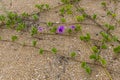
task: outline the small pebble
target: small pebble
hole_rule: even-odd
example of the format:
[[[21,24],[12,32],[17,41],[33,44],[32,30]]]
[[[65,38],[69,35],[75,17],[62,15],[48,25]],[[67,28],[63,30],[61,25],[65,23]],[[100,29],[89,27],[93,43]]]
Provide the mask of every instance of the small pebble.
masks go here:
[[[96,75],[97,78],[99,75]]]
[[[58,23],[60,22],[55,22]]]
[[[109,49],[111,49],[111,46],[109,46]]]

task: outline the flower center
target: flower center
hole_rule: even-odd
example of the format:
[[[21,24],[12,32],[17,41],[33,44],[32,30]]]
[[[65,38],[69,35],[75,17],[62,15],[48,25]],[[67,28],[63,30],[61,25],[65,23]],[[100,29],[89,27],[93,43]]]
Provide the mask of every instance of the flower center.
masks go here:
[[[60,32],[62,32],[62,29],[59,29]]]

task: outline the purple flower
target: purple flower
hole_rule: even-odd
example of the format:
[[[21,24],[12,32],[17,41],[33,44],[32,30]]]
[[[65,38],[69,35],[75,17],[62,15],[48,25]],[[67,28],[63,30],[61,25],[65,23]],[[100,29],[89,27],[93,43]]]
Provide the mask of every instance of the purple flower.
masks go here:
[[[41,32],[43,31],[43,28],[42,27],[38,27],[38,31]]]
[[[64,26],[59,26],[57,29],[57,33],[61,33],[60,34],[64,32],[65,29]]]
[[[73,31],[75,28],[74,24],[73,26],[70,27]]]

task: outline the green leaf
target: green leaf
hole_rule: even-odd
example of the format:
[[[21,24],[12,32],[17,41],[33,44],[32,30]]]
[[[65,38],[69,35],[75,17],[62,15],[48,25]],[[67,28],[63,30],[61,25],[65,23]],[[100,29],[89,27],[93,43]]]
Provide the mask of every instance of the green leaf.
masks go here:
[[[35,7],[39,9],[41,11],[45,10],[44,9],[44,4],[36,4]]]
[[[102,44],[101,48],[103,49],[107,49],[107,45],[106,44]]]
[[[110,30],[114,30],[115,28],[115,26],[109,24],[105,24],[105,28],[106,27]]]
[[[68,9],[67,14],[72,14],[72,12],[73,11],[69,10]]]
[[[92,71],[90,67],[86,67],[85,69],[88,74],[91,74]]]
[[[51,49],[52,53],[56,54],[57,53],[57,49],[56,48],[52,48],[52,51]]]
[[[39,16],[36,14],[35,14],[31,17],[35,20],[39,20]]]
[[[77,24],[75,28],[76,33],[77,32],[82,30],[81,27],[81,25]]]
[[[19,38],[16,36],[12,36],[11,38],[13,42],[17,40]]]
[[[99,33],[102,35],[104,41],[111,41],[109,34],[108,34],[104,32]]]
[[[34,40],[32,42],[32,46],[36,46],[37,42],[38,41]]]
[[[7,16],[10,20],[16,20],[18,16],[18,14],[17,13],[9,12],[8,11]]]
[[[55,26],[49,30],[51,31],[49,32],[56,33],[57,27]]]
[[[24,20],[20,17],[17,17],[16,22],[17,23],[22,23],[23,21]]]
[[[77,21],[80,22],[84,21],[85,19],[86,18],[82,15],[80,16],[76,16]]]
[[[76,53],[75,52],[71,52],[70,56],[73,57],[77,56],[76,55]]]
[[[51,22],[47,22],[47,26],[49,27],[53,26],[53,23]]]
[[[72,14],[72,9],[73,5],[69,4],[68,3],[65,7],[66,13],[68,14]]]
[[[86,62],[82,62],[81,65],[81,67],[85,69],[85,71],[89,74],[91,74],[92,70],[91,69],[87,64]]]
[[[18,23],[18,25],[16,29],[18,31],[24,30],[26,27],[27,26],[23,23]]]
[[[98,60],[98,56],[96,54],[92,54],[91,56],[90,54],[90,59]]]
[[[8,28],[12,28],[14,26],[15,22],[15,20],[11,20],[9,18],[6,22],[7,29]]]
[[[105,7],[106,7],[106,2],[101,2],[101,5]]]
[[[118,41],[118,37],[117,36],[113,36],[112,38],[114,42]]]
[[[33,26],[31,30],[31,36],[32,36],[36,34],[37,34],[38,31],[36,27]]]
[[[95,45],[94,47],[93,45],[92,50],[94,53],[98,53],[99,51],[99,50]]]
[[[101,60],[100,58],[100,61],[102,65],[106,65],[107,64],[106,60],[102,58]]]
[[[112,15],[112,12],[111,11],[107,11],[107,15]]]
[[[87,33],[85,38],[87,42],[88,41],[91,39],[91,38],[89,33]]]
[[[68,32],[70,35],[72,33],[72,29],[68,29],[67,33]]]
[[[60,14],[63,15],[67,13],[68,14],[72,14],[73,13],[72,10],[73,5],[69,4],[68,4],[64,6],[60,9]]]
[[[118,54],[119,52],[120,54],[120,46],[118,46],[114,48],[113,51]]]
[[[89,33],[87,33],[86,36],[80,36],[80,40],[86,41],[90,41],[91,38]]]
[[[47,10],[51,8],[50,7],[49,4],[45,4],[45,7]]]
[[[44,51],[41,47],[39,50],[39,54],[43,54]]]
[[[95,14],[93,14],[92,18],[95,20],[97,17],[97,15]]]
[[[74,5],[68,4],[65,6],[65,10],[67,11],[71,11],[71,10],[73,6]]]
[[[0,15],[0,21],[3,21],[1,22],[5,21],[6,17],[4,15]]]
[[[66,21],[66,19],[65,18],[61,18],[61,22],[65,23]]]
[[[82,62],[81,65],[82,68],[85,68],[87,66],[86,62]]]
[[[22,15],[22,17],[28,17],[30,15],[28,13],[24,12],[20,15]]]
[[[112,16],[113,18],[117,16],[117,15],[113,13]]]
[[[60,10],[60,14],[63,15],[65,14],[65,8],[63,6]]]
[[[70,3],[70,0],[61,0],[62,3],[66,4]]]

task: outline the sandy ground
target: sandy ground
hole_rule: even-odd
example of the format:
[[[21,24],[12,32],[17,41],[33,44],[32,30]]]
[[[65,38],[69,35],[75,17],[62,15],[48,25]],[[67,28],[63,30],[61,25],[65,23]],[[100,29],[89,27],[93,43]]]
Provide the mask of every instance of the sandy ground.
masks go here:
[[[79,34],[78,34],[74,37],[58,35],[50,35],[40,34],[39,37],[44,39],[42,40],[38,40],[36,39],[38,41],[37,46],[46,50],[43,55],[39,55],[39,49],[32,47],[27,46],[23,46],[17,43],[21,43],[22,44],[24,42],[29,45],[32,45],[32,40],[35,40],[30,35],[30,34],[26,32],[21,34],[20,32],[16,32],[15,30],[7,29],[0,29],[0,37],[1,35],[4,40],[11,40],[11,36],[16,34],[19,38],[16,42],[16,43],[10,42],[4,41],[0,41],[0,80],[110,80],[103,68],[99,66],[95,65],[89,65],[91,66],[93,71],[91,75],[89,75],[85,72],[83,68],[80,67],[80,62],[77,62],[71,59],[68,59],[63,56],[69,56],[70,51],[76,51],[77,55],[75,59],[79,61],[84,61],[91,62],[93,61],[89,60],[89,56],[91,53],[90,46],[88,46],[88,44],[84,42],[79,40]],[[20,14],[24,12],[32,13],[37,11],[34,6],[36,4],[46,3],[50,4],[51,7],[54,7],[60,5],[60,0],[0,0],[0,12],[1,14],[6,12],[7,10],[16,12]],[[107,1],[107,0],[81,0],[80,5],[85,8],[88,13],[88,14],[92,15],[94,13],[98,14],[99,19],[97,20],[101,23],[106,22],[111,22],[110,18],[105,16],[106,14],[102,7],[100,6],[101,1]],[[113,56],[114,56],[112,51],[111,48],[108,49],[103,51],[101,55],[106,59],[108,63],[107,66],[110,70],[109,71],[112,76],[113,80],[119,80],[120,78],[120,58],[113,60]],[[61,18],[57,12],[58,12],[60,8],[59,7],[57,8],[48,12],[45,12],[40,14],[40,21],[47,22],[49,21],[54,22],[59,22]],[[103,30],[94,25],[82,25],[84,34],[86,33],[90,33],[94,39],[98,39],[101,37],[96,36],[96,34]],[[117,5],[114,4],[108,0],[108,3],[111,11],[115,5],[116,8],[118,8],[116,12],[118,14],[118,18],[120,15],[119,10],[120,3],[117,3]],[[60,51],[55,55],[48,51],[50,51],[52,47],[55,47]],[[120,29],[118,26],[115,31],[111,32],[116,35],[120,38]],[[68,22],[74,22],[73,18],[71,19],[72,16],[66,16]],[[84,21],[93,24],[95,24],[89,20]],[[41,23],[40,25],[42,26],[46,26],[47,25]],[[78,13],[74,14],[78,16]],[[113,23],[114,25],[114,20]],[[68,26],[70,25],[65,25]]]

